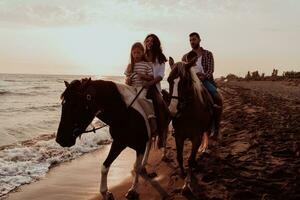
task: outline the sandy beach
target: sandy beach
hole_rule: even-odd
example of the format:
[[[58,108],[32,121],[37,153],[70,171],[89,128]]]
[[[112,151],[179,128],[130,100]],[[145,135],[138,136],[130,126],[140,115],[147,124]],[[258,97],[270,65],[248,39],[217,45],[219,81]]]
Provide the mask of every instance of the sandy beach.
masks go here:
[[[286,84],[281,82],[244,82],[229,82],[220,84],[220,89],[224,98],[224,113],[221,128],[222,137],[218,142],[209,144],[209,152],[198,156],[197,162],[198,166],[193,173],[192,184],[192,192],[183,197],[180,189],[185,181],[180,177],[177,165],[174,138],[169,135],[168,142],[168,162],[161,162],[161,152],[157,150],[152,150],[147,168],[148,173],[157,173],[156,177],[152,179],[141,177],[139,190],[141,199],[153,200],[162,199],[162,195],[168,194],[168,199],[262,199],[300,199],[299,184],[300,164],[299,160],[300,154],[300,101],[299,97],[300,91],[299,86]],[[41,180],[31,184],[22,186],[18,191],[8,195],[8,200],[31,199],[29,200],[46,199],[74,200],[79,199],[100,200],[99,190],[100,174],[100,166],[106,156],[109,149],[109,144],[101,149],[55,167]],[[133,150],[127,149],[116,160],[111,167],[108,178],[109,187],[117,199],[125,199],[125,195],[131,184],[131,171],[135,158]],[[190,147],[190,142],[185,142],[184,158],[187,160]]]
[[[18,190],[18,192],[10,194],[8,199],[43,199],[47,200],[60,199],[86,199],[97,194],[99,190],[100,172],[100,167],[106,156],[110,147],[108,145],[94,152],[86,154],[77,159],[62,164],[56,167],[52,168],[45,178],[29,185],[25,185]],[[130,170],[129,166],[133,165],[135,152],[128,149],[121,154],[119,159],[113,164],[109,178],[109,183],[112,187],[130,178]]]

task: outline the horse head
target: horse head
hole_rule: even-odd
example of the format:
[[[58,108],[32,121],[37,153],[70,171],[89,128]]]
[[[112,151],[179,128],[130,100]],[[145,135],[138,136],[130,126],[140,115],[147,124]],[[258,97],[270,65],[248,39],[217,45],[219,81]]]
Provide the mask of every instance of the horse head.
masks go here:
[[[173,117],[180,111],[187,107],[193,101],[196,96],[199,96],[199,91],[201,91],[201,87],[202,85],[197,76],[193,67],[195,63],[195,59],[187,63],[185,62],[176,62],[176,64],[171,56],[169,59],[169,63],[171,70],[168,78],[169,86],[169,95],[170,100],[169,109]]]
[[[81,135],[94,118],[95,114],[95,110],[93,106],[93,102],[95,98],[95,93],[92,87],[90,87],[91,83],[91,79],[74,80],[70,83],[65,81],[65,85],[66,87],[65,91],[61,94],[62,103],[62,107],[61,118],[57,133],[56,140],[57,143],[64,147],[69,147],[74,145],[77,137]]]

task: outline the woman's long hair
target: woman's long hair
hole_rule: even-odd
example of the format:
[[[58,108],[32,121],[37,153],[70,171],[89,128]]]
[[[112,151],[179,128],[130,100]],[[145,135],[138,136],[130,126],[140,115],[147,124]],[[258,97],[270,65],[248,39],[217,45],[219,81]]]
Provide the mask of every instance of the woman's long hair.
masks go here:
[[[152,55],[152,59],[151,62],[155,63],[157,59],[160,64],[163,63],[165,63],[167,60],[165,56],[162,51],[161,44],[161,43],[158,37],[154,34],[150,34],[148,35],[147,35],[144,41],[144,45],[146,46],[146,40],[150,37],[152,37],[153,41],[153,44],[150,50],[149,50],[147,48],[145,53],[146,55],[150,52],[149,51],[151,51]]]
[[[133,44],[131,48],[130,55],[130,63],[128,64],[126,72],[130,74],[131,73],[133,72],[133,68],[135,63],[134,59],[132,55],[132,51],[136,48],[139,48],[142,52],[146,52],[145,51],[143,44],[139,42],[137,42]],[[144,54],[142,58],[142,61],[146,61],[145,54]]]

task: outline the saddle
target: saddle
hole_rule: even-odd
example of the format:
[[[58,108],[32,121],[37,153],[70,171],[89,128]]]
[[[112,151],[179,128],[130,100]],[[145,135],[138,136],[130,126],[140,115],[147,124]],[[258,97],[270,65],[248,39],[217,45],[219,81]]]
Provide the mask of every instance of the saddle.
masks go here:
[[[147,128],[149,138],[152,137],[157,136],[158,138],[157,144],[159,148],[163,147],[165,144],[167,136],[168,126],[170,121],[170,117],[168,107],[164,100],[163,99],[160,93],[155,86],[151,86],[148,90],[146,97],[146,98],[151,99],[153,103],[154,111],[156,117],[157,127],[157,132],[156,130],[157,135],[151,135],[151,128],[147,117],[141,105],[136,100],[132,105],[132,107],[142,115],[145,121]],[[127,106],[129,106],[132,102],[136,96],[137,94],[136,90],[132,87],[121,83],[115,83],[118,90]]]

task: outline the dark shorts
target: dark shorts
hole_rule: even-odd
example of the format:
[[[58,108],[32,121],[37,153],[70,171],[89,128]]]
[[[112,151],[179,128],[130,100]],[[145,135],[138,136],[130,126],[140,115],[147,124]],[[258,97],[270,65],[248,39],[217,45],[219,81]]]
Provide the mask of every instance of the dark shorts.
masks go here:
[[[215,97],[216,96],[218,92],[217,93],[217,89],[210,81],[206,80],[205,80],[201,82],[203,83],[203,84],[208,91],[212,96],[213,97]]]

